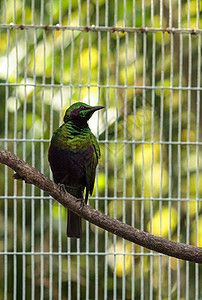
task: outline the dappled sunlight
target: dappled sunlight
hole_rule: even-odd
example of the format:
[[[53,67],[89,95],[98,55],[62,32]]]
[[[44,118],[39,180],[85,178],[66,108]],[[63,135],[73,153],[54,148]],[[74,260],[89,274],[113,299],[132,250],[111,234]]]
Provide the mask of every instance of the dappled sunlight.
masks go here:
[[[192,222],[192,229],[191,240],[191,244],[196,245],[199,247],[202,247],[202,216],[201,214],[196,216],[195,216],[193,221]],[[198,226],[198,230],[196,232],[196,225]]]
[[[175,208],[173,207],[172,207],[170,212],[168,206],[167,207],[163,207],[162,209],[161,216],[159,211],[155,213],[153,218],[152,221],[152,234],[166,238],[168,238],[169,231],[169,227],[171,230],[170,234],[172,234],[176,228],[177,224],[177,212]],[[149,220],[147,227],[147,231],[151,233],[150,228],[151,224]]]
[[[131,243],[127,241],[124,248],[123,243],[124,242],[118,241],[115,246],[116,247],[112,246],[108,249],[109,253],[113,253],[114,251],[116,252],[116,256],[110,255],[108,257],[108,263],[113,272],[114,268],[116,271],[116,275],[120,277],[124,276],[123,275],[123,270],[126,275],[130,274],[131,270],[132,257],[131,255],[127,255],[127,253],[131,253],[132,250]],[[122,255],[123,251],[126,254]]]

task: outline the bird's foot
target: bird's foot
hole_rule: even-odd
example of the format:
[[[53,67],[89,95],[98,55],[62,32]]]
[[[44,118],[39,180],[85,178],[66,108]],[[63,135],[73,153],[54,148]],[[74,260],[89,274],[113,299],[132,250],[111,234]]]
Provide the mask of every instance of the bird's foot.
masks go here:
[[[83,198],[79,198],[75,201],[78,202],[80,201],[80,206],[79,210],[80,210],[84,207],[85,203]]]
[[[12,179],[21,180],[26,182],[24,183],[29,183],[29,181],[25,180],[25,177],[20,176],[18,173],[14,173],[12,177]],[[31,183],[32,182],[30,182],[30,183]]]
[[[61,195],[65,193],[66,192],[65,185],[60,183],[58,183],[58,185],[60,189],[60,193]]]

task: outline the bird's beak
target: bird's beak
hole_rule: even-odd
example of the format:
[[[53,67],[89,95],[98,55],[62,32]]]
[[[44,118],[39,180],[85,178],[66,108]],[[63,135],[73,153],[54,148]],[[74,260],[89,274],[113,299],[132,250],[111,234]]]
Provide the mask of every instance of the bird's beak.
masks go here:
[[[96,111],[104,108],[104,106],[96,106],[92,107],[90,111],[93,112],[95,112]]]
[[[93,107],[92,107],[87,111],[86,115],[86,119],[89,120],[95,111],[99,110],[105,107],[103,106],[95,106]]]

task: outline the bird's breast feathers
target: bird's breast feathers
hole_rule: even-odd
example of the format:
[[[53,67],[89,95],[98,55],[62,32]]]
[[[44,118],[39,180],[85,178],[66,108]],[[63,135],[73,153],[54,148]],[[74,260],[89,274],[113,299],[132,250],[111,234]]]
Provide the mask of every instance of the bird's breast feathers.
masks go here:
[[[100,158],[100,151],[98,143],[95,137],[88,127],[80,132],[79,132],[65,126],[67,124],[63,124],[53,135],[52,141],[52,145],[58,148],[71,151],[75,153],[80,153],[85,152],[89,149],[93,147],[95,151],[97,158]]]

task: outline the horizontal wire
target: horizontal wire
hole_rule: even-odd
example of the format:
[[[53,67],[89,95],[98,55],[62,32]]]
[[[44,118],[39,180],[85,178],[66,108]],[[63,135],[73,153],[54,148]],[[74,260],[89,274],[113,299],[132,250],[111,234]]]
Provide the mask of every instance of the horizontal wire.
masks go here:
[[[127,256],[165,256],[164,254],[158,253],[126,253],[108,252],[0,252],[0,255],[57,255],[55,256],[62,255],[68,255],[72,256],[83,255],[87,255],[96,256],[94,255],[103,256],[111,256],[109,255],[118,256],[122,255]]]
[[[202,142],[191,142],[181,141],[183,142],[175,141],[146,141],[142,140],[138,141],[130,140],[98,140],[100,144],[107,144],[105,143],[114,144],[149,144],[154,145],[152,144],[169,145],[180,145],[184,146],[188,145],[197,146],[201,146],[202,144]],[[5,138],[0,138],[0,142],[39,142],[50,143],[50,140],[48,139],[19,139],[11,138],[3,139]]]
[[[197,201],[201,202],[202,200],[202,198],[158,198],[152,197],[154,198],[147,197],[141,198],[143,197],[135,197],[137,198],[129,197],[89,197],[89,200],[103,200],[107,199],[108,200],[127,201],[190,201]],[[53,199],[49,196],[33,196],[29,195],[31,196],[0,196],[0,200],[3,199],[14,200],[12,199],[20,200],[25,199],[29,200],[33,199],[38,200],[42,199],[46,200],[50,200]]]
[[[146,86],[126,85],[113,85],[87,84],[50,84],[30,83],[32,82],[26,83],[10,83],[2,82],[1,81],[0,86],[11,86],[16,87],[24,86],[22,87],[28,86],[39,87],[52,88],[52,87],[60,89],[63,87],[64,88],[103,88],[128,89],[139,89],[158,90],[175,90],[194,91],[198,91],[202,90],[202,87],[186,87],[180,86],[182,87],[175,86],[177,87],[157,86]]]
[[[100,26],[96,26],[93,24],[90,26],[63,26],[59,24],[53,25],[41,25],[15,24],[12,22],[9,24],[0,24],[0,29],[12,29],[10,30],[16,29],[20,30],[29,29],[40,29],[48,31],[48,30],[52,30],[75,31],[83,31],[90,32],[88,31],[99,32],[119,32],[126,33],[124,32],[132,33],[136,32],[141,34],[146,33],[153,33],[157,32],[170,33],[174,34],[175,33],[180,34],[184,33],[185,34],[191,34],[195,35],[198,34],[202,34],[202,29],[191,28],[174,28],[176,27],[168,28],[170,27],[164,28],[142,27],[118,27]]]

